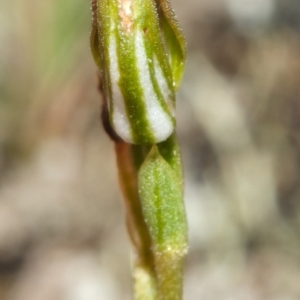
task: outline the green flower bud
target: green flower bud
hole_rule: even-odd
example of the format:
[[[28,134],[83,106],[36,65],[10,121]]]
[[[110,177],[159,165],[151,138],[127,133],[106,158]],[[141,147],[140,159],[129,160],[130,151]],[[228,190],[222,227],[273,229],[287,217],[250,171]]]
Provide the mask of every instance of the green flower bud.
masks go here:
[[[91,46],[94,58],[99,68],[103,89],[104,96],[108,107],[110,123],[115,132],[126,142],[136,144],[154,144],[165,140],[174,132],[175,122],[175,93],[182,75],[185,56],[185,43],[177,22],[167,0],[93,0],[92,4],[93,10],[93,26],[91,38]]]

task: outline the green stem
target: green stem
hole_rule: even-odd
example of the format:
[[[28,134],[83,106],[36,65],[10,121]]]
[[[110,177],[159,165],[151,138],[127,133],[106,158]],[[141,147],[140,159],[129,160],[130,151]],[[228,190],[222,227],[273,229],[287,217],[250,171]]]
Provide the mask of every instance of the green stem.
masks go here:
[[[182,292],[183,270],[184,261],[187,251],[187,227],[185,211],[183,202],[182,181],[182,177],[180,153],[175,134],[173,134],[169,139],[162,143],[152,146],[138,172],[138,185],[142,208],[145,221],[148,226],[152,242],[152,246],[157,282],[157,288],[158,300],[178,300],[182,299]]]
[[[115,142],[115,149],[119,174],[119,179],[124,199],[126,211],[126,218],[129,235],[135,248],[136,255],[134,265],[133,277],[134,281],[134,292],[136,300],[156,300],[156,278],[154,268],[154,261],[152,251],[152,245],[151,240],[147,226],[145,222],[138,193],[137,172],[137,168],[142,162],[143,153],[133,146],[127,143],[121,142]],[[133,158],[133,151],[135,154],[135,161]]]

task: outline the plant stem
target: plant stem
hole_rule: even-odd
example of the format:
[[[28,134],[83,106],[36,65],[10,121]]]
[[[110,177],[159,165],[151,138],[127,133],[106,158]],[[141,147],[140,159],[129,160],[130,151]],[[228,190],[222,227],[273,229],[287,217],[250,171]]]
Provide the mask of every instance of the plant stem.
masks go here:
[[[124,199],[126,212],[126,221],[129,235],[135,248],[135,258],[133,275],[134,283],[134,292],[136,300],[152,300],[156,299],[156,279],[154,267],[154,261],[152,251],[152,244],[147,225],[145,223],[138,192],[137,173],[137,167],[141,164],[142,160],[132,159],[139,157],[137,150],[140,149],[127,143],[121,142],[115,142],[115,149],[119,174],[119,179]],[[142,158],[143,155],[141,151],[138,151]],[[133,156],[133,150],[136,155]]]

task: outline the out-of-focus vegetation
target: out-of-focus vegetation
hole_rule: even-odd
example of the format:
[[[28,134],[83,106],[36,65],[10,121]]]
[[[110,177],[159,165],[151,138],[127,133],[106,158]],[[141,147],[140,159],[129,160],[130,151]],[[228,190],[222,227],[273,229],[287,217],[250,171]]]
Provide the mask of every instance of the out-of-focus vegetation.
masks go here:
[[[260,299],[283,300],[300,298],[300,96],[300,6],[297,0],[185,0],[174,0],[173,4],[188,40],[188,57],[186,73],[178,98],[178,133],[181,139],[185,169],[186,201],[189,222],[190,248],[186,271],[185,298],[193,300]],[[101,99],[97,91],[96,68],[92,60],[89,47],[90,14],[88,1],[62,0],[43,1],[31,0],[0,1],[0,267],[0,300],[130,299],[129,249],[124,223],[112,146],[102,129],[99,119]]]
[[[51,132],[55,134],[72,125],[69,119],[72,110],[86,102],[86,93],[85,88],[92,77],[87,78],[89,63],[87,36],[89,29],[90,12],[88,7],[84,1],[29,1],[15,0],[13,1],[2,1],[0,14],[1,22],[0,40],[1,62],[0,80],[1,87],[0,91],[1,119],[1,140],[2,152],[5,157],[5,162],[25,152],[33,150],[33,145],[37,140]]]

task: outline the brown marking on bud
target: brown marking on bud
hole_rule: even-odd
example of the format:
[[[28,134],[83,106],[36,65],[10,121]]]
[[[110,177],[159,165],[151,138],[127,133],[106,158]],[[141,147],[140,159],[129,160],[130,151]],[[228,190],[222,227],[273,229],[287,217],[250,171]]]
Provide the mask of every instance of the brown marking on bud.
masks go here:
[[[128,33],[129,33],[132,31],[133,23],[132,4],[132,0],[119,0],[119,16],[121,20],[121,24],[124,30]]]
[[[102,102],[101,119],[103,127],[108,136],[115,142],[118,143],[123,142],[123,141],[116,133],[112,127],[110,122],[109,117],[108,105],[107,100],[103,91],[103,82],[100,77],[99,75],[98,78],[98,89],[102,97]]]

